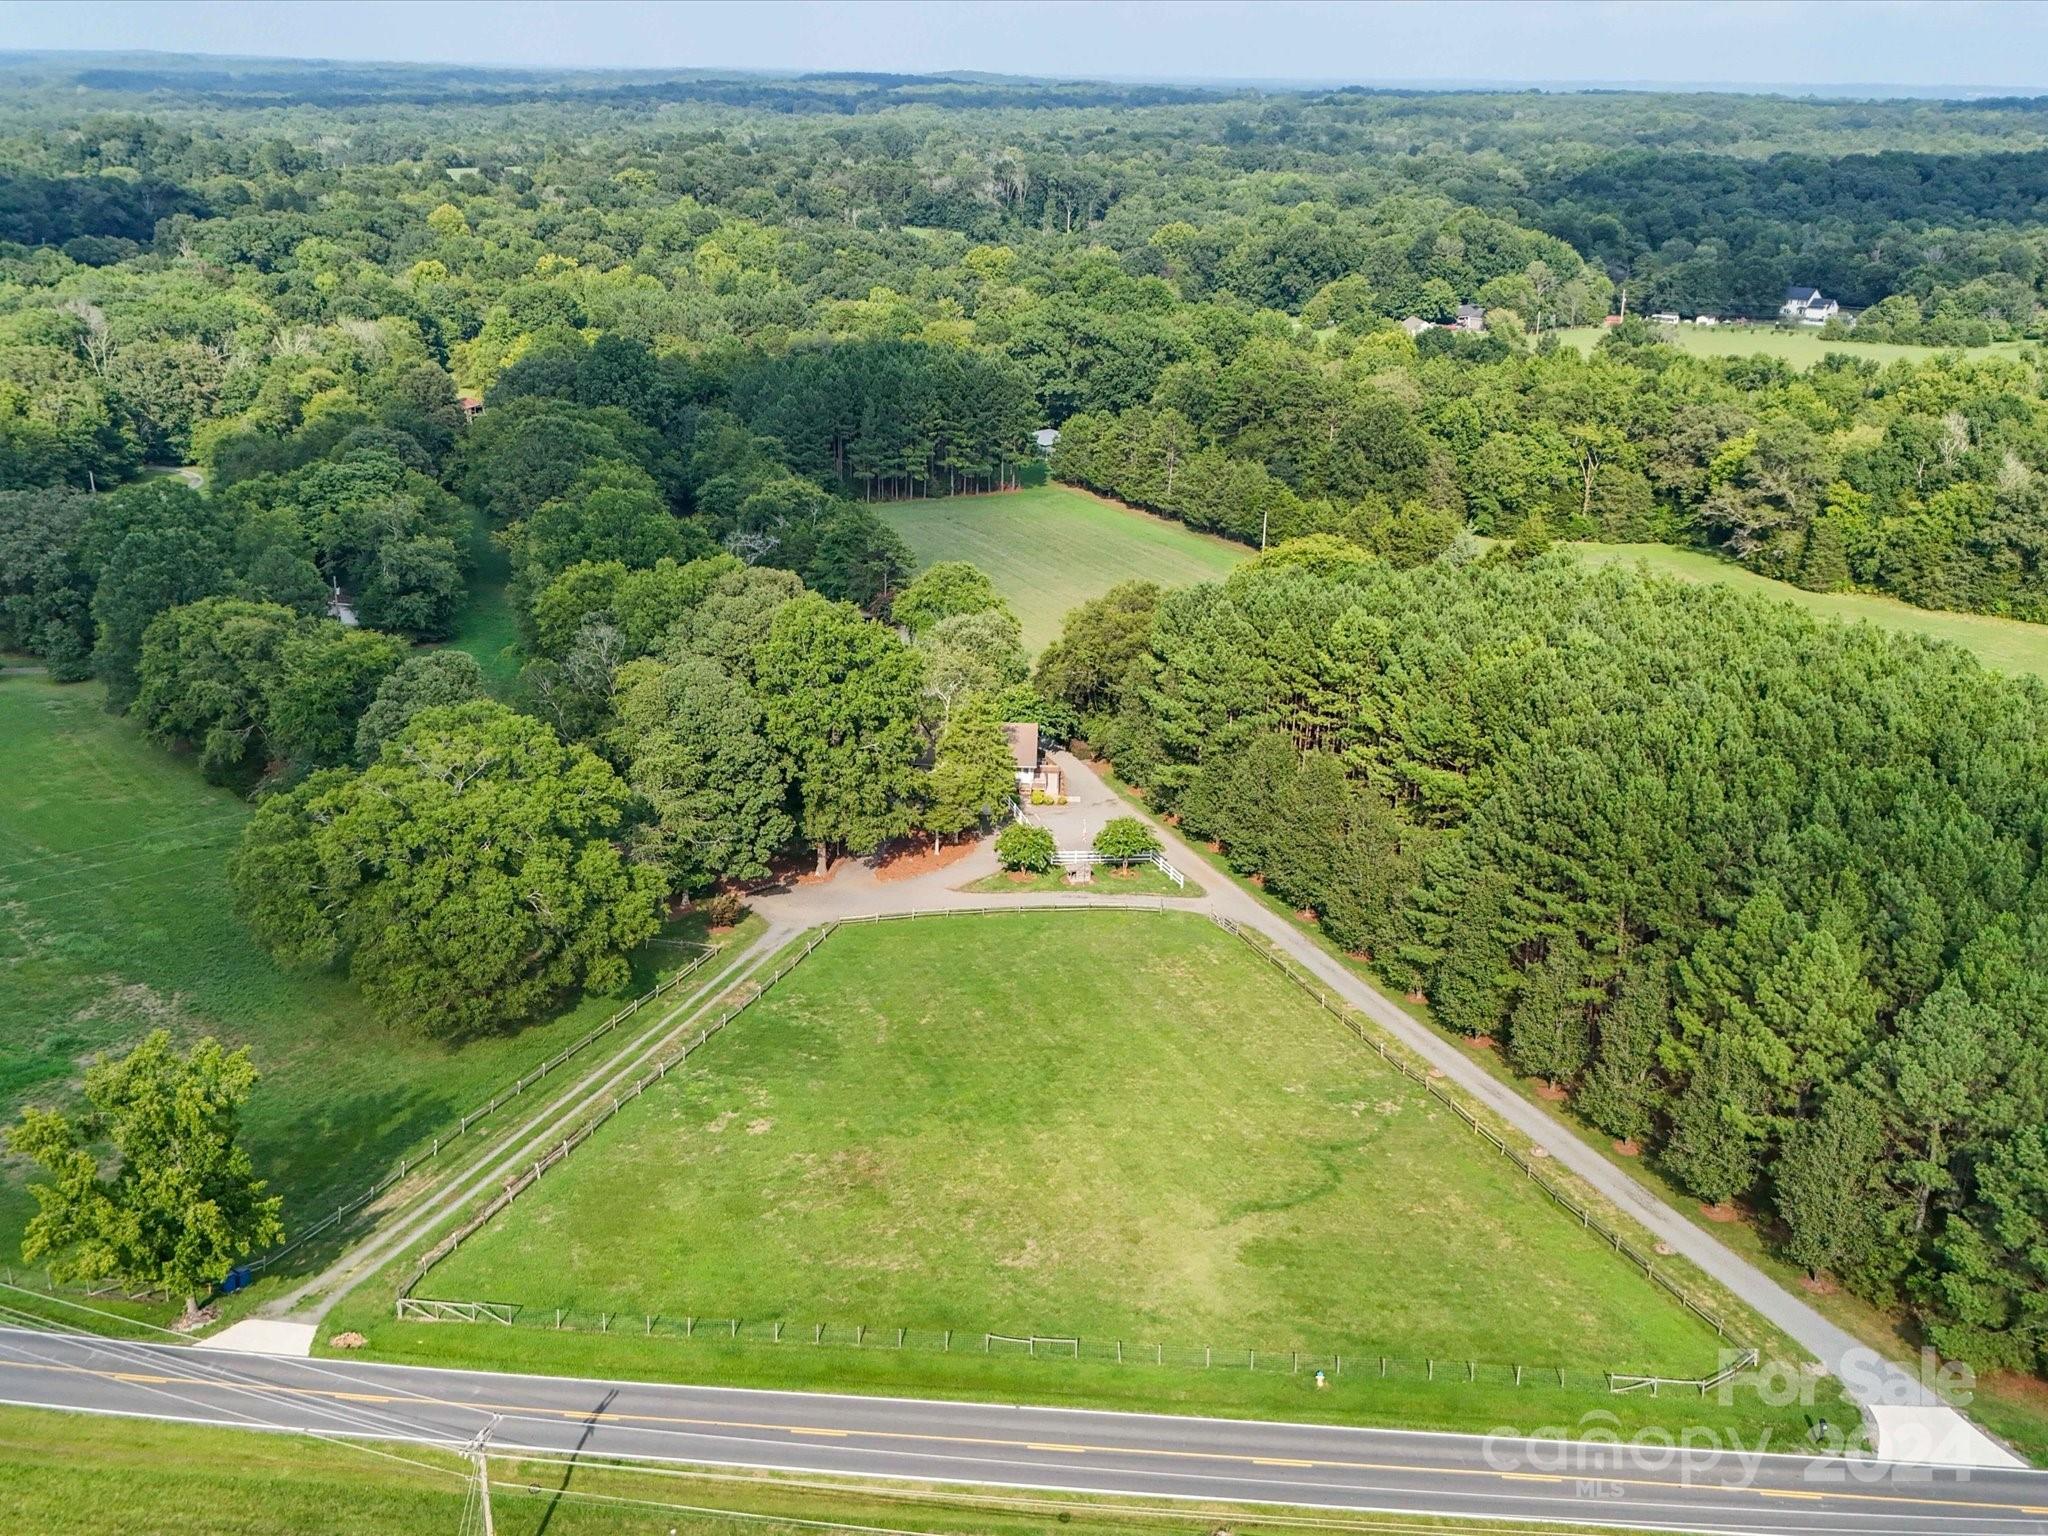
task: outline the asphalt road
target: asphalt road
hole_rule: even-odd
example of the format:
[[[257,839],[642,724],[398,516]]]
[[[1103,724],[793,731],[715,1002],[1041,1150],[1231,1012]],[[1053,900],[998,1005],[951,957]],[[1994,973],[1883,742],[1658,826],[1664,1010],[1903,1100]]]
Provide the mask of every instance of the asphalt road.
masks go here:
[[[1191,1418],[586,1380],[221,1353],[12,1329],[0,1331],[0,1402],[459,1447],[489,1424],[492,1446],[515,1450],[1082,1492],[1276,1503],[1353,1510],[1612,1524],[1638,1530],[1915,1536],[1919,1533],[2048,1534],[2048,1473],[1917,1467],[1820,1459]]]

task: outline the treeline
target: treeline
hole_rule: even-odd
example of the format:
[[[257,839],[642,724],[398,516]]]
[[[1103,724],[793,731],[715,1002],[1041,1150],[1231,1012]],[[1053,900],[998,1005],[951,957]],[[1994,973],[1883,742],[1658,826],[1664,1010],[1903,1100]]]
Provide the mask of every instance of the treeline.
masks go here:
[[[1779,154],[1761,159],[1663,149],[1626,152],[1536,179],[1514,199],[1519,214],[1611,269],[1629,271],[1642,307],[1765,318],[1775,313],[1786,282],[1802,281],[1859,310],[1897,293],[1985,325],[1997,339],[2025,333],[2033,327],[2048,250],[2041,239],[2038,210],[2048,192],[2048,152],[1920,154],[1895,151],[1851,155]]]
[[[1314,355],[1282,343],[1248,343],[1230,363],[1171,369],[1146,405],[1117,413],[1085,412],[1068,419],[1052,463],[1055,475],[1254,544],[1312,532],[1339,533],[1384,554],[1435,553],[1464,524],[1486,535],[1703,543],[1765,573],[1823,592],[1861,585],[1925,605],[2048,620],[2048,392],[2039,360],[1948,357],[1884,367],[1839,355],[1804,373],[1768,359],[1690,357],[1634,320],[1611,331],[1590,360],[1558,347],[1511,347],[1503,337],[1424,332],[1419,344],[1383,327],[1330,339]]]
[[[908,343],[823,347],[748,363],[729,386],[730,407],[752,430],[778,439],[794,472],[858,489],[870,499],[997,490],[1014,486],[1019,462],[1032,454],[1030,436],[1040,419],[1028,380],[1017,365],[986,353]]]
[[[1984,1367],[2047,1367],[2048,1045],[2041,1032],[2048,921],[2040,832],[2048,802],[2048,693],[1984,673],[1958,651],[1868,628],[1823,627],[1780,604],[1616,573],[1589,576],[1569,560],[1436,562],[1404,572],[1327,541],[1279,548],[1222,584],[1166,594],[1131,587],[1078,610],[1041,664],[1040,684],[1076,709],[1122,775],[1288,905],[1313,910],[1333,941],[1369,959],[1391,987],[1425,996],[1447,1028],[1499,1041],[1518,1070],[1568,1089],[1575,1113],[1660,1164],[1702,1202],[1754,1204],[1786,1255],[1877,1300],[1910,1305],[1938,1348]]]

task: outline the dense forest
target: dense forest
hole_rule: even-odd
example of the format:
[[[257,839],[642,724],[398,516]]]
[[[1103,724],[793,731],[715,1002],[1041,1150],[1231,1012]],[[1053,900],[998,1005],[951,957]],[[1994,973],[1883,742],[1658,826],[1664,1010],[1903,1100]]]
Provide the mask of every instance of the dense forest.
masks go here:
[[[673,510],[705,518],[708,538],[804,542],[787,510],[739,509],[772,464],[842,500],[999,488],[1035,473],[1032,430],[1066,432],[1056,473],[1245,540],[1322,530],[1428,553],[1460,526],[1507,536],[1539,516],[1552,535],[1697,542],[1809,587],[1870,586],[1921,603],[2043,618],[2041,469],[2048,468],[2038,357],[1875,366],[1847,338],[1825,368],[1679,355],[1655,333],[1622,326],[1589,363],[1550,342],[1556,328],[1600,320],[1618,303],[1771,315],[1786,284],[1807,281],[1868,312],[1856,335],[1961,345],[2039,336],[2048,238],[2037,215],[2048,119],[2037,103],[1831,103],[1719,97],[1209,91],[948,79],[568,75],[52,57],[13,64],[0,121],[0,486],[109,487],[153,464],[195,463],[251,508],[352,433],[396,425],[442,456],[456,392],[497,407],[533,394],[629,409],[653,437],[636,450]],[[416,496],[400,573],[370,599],[403,633],[432,635],[471,545]],[[369,581],[362,546],[305,551],[330,584]],[[1484,337],[1397,325],[1450,320],[1462,303],[1488,309]],[[886,554],[827,589],[851,598],[895,575]]]
[[[1938,1346],[1982,1364],[2048,1368],[2048,1052],[2042,1044],[2048,697],[1941,648],[1544,557],[1556,537],[1698,542],[1785,580],[2048,621],[2048,387],[2038,346],[1878,364],[1854,335],[1965,345],[2042,338],[2048,106],[1641,95],[1231,91],[949,78],[589,75],[48,56],[0,63],[0,646],[104,687],[110,706],[259,804],[231,871],[242,917],[283,963],[347,970],[381,1015],[458,1036],[535,1015],[571,988],[613,989],[670,897],[744,885],[783,863],[990,825],[1015,791],[1003,720],[1086,736],[1156,803],[1372,963],[1710,1202],[1749,1202],[1797,1261],[1915,1311]],[[1049,472],[1266,550],[1227,584],[1171,593],[1133,584],[1080,609],[1031,672],[1015,618],[971,567],[916,567],[875,504],[1027,484]],[[1632,317],[1583,356],[1554,333],[1660,305],[1769,315],[1792,282],[1816,283],[1871,316],[1819,366],[1692,355]],[[518,628],[516,680],[496,685],[448,640],[466,601],[500,568]],[[1487,310],[1483,333],[1446,327],[1466,304]]]

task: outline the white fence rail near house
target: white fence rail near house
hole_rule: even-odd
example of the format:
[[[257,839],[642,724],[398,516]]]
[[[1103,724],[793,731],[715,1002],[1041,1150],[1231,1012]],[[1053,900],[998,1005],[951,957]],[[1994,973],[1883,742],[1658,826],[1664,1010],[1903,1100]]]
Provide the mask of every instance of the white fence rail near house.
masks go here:
[[[1059,863],[1069,866],[1122,865],[1133,863],[1149,863],[1166,875],[1178,887],[1185,887],[1186,877],[1158,852],[1130,859],[1126,859],[1105,855],[1091,850],[1075,851],[1060,850],[1055,856]]]

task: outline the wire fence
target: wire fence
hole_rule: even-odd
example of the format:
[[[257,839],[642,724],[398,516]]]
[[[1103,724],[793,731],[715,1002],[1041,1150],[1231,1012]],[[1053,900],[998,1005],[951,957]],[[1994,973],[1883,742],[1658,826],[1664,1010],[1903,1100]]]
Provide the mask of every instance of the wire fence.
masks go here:
[[[1175,1343],[1067,1334],[1024,1334],[983,1329],[872,1325],[671,1315],[587,1307],[548,1307],[501,1301],[457,1301],[402,1297],[396,1313],[399,1321],[469,1323],[729,1347],[827,1348],[1032,1358],[1053,1362],[1288,1375],[1323,1374],[1331,1380],[1379,1379],[1444,1385],[1624,1392],[1653,1382],[1706,1392],[1725,1378],[1756,1363],[1753,1350],[1725,1358],[1721,1370],[1706,1378],[1675,1378],[1632,1375],[1586,1366],[1506,1362],[1382,1352],[1366,1347],[1342,1350]]]
[[[1384,1040],[1346,1005],[1337,1001],[1230,918],[1211,912],[1211,920],[1238,938],[1319,1005],[1385,1062],[1439,1101],[1515,1166],[1548,1197],[1581,1222],[1583,1228],[1605,1240],[1615,1252],[1638,1267],[1645,1276],[1725,1340],[1732,1339],[1725,1321],[1691,1296],[1639,1248],[1559,1186],[1423,1072],[1390,1052]],[[1696,1385],[1696,1379],[1641,1377],[1642,1383],[1657,1380],[1683,1385]]]
[[[139,1285],[120,1279],[89,1283],[57,1282],[48,1268],[38,1271],[10,1266],[0,1266],[0,1277],[8,1287],[42,1293],[53,1297],[72,1296],[92,1299],[154,1304],[169,1301],[170,1293],[163,1286]]]
[[[616,1031],[649,1004],[675,988],[723,953],[725,945],[706,946],[697,958],[630,1001],[593,1028],[492,1094],[488,1100],[460,1116],[452,1129],[436,1134],[424,1148],[402,1159],[382,1177],[298,1233],[287,1243],[239,1266],[223,1285],[238,1287],[392,1189],[463,1137],[467,1132],[609,1033]]]

